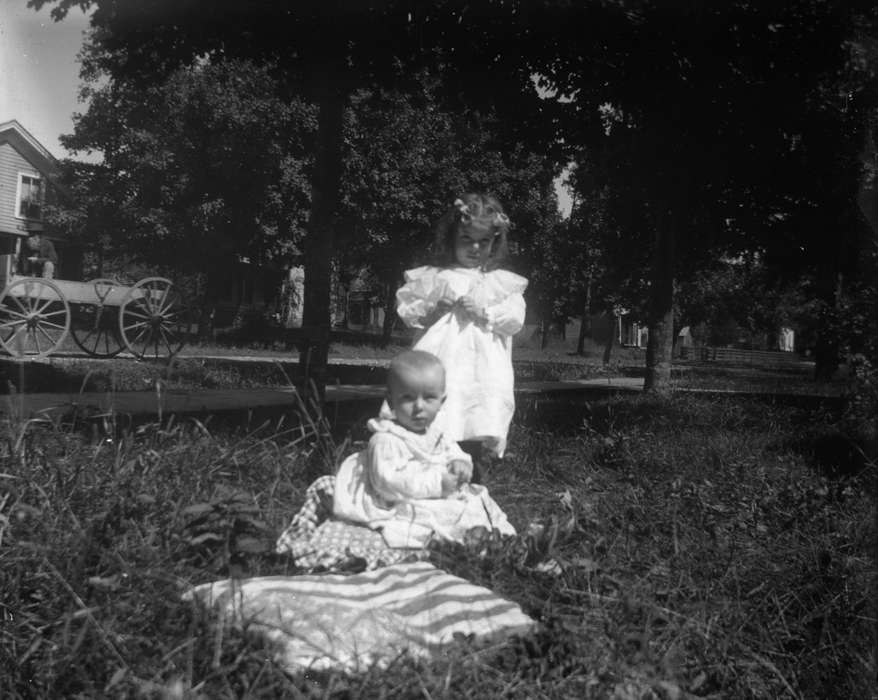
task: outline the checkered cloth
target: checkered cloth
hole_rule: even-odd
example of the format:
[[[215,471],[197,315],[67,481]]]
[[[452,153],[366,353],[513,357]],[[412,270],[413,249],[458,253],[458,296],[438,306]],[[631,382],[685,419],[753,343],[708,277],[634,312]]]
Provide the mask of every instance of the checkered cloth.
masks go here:
[[[354,672],[363,670],[374,664],[384,667],[402,654],[418,657],[426,657],[440,650],[460,635],[483,639],[527,633],[536,625],[515,603],[499,597],[490,590],[451,575],[426,562],[396,564],[379,570],[350,575],[273,576],[239,580],[229,579],[201,585],[187,592],[183,599],[194,599],[216,607],[224,620],[264,635],[275,645],[276,661],[293,675],[307,669],[336,668]]]
[[[387,546],[381,533],[364,526],[332,519],[333,500],[335,476],[323,476],[314,481],[306,490],[304,503],[289,525],[278,538],[275,549],[279,553],[289,553],[294,559],[298,567],[306,571],[336,571],[371,570],[404,561],[427,559],[427,550],[391,548]]]

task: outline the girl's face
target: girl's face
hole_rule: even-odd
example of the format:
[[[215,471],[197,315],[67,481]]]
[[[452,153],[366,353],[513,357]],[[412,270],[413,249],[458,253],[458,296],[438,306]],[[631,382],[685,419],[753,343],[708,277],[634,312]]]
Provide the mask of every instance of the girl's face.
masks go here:
[[[493,244],[494,236],[491,231],[474,227],[459,226],[455,238],[455,258],[458,264],[467,268],[475,268],[484,267],[490,256]]]

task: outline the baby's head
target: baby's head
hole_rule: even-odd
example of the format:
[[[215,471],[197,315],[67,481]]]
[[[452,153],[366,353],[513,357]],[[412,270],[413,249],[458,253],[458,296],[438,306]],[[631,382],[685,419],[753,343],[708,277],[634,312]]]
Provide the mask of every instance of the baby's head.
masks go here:
[[[409,350],[398,354],[391,361],[388,371],[386,397],[388,405],[394,413],[397,422],[409,430],[419,433],[425,432],[433,422],[445,399],[445,370],[440,360],[430,353],[418,350]]]
[[[495,269],[507,256],[507,238],[510,222],[498,200],[490,194],[470,193],[456,200],[453,205],[439,221],[436,227],[436,246],[439,252],[439,265],[450,266],[458,265],[469,268]]]

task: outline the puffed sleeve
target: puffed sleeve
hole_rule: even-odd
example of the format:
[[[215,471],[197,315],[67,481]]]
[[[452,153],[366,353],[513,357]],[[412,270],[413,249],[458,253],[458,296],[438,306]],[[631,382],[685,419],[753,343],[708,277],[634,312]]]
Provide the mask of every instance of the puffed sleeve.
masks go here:
[[[527,280],[519,275],[506,271],[496,271],[492,273],[491,286],[491,295],[494,301],[486,306],[487,322],[487,330],[502,335],[510,336],[519,332],[524,325],[526,308],[523,293],[527,286]]]
[[[392,503],[410,499],[440,498],[442,494],[442,475],[444,470],[440,465],[421,462],[414,458],[401,439],[386,433],[376,433],[371,438],[368,446],[371,484],[376,493],[387,502]]]
[[[397,304],[397,312],[399,316],[407,326],[415,328],[423,328],[422,319],[430,314],[443,295],[445,285],[437,276],[441,269],[431,266],[423,266],[405,272],[405,284],[396,292]]]

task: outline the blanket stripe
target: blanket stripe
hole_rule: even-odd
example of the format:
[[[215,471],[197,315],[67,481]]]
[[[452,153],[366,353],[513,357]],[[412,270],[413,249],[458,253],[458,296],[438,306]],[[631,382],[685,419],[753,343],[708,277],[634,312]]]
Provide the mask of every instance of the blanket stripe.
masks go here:
[[[311,575],[288,577],[275,576],[208,583],[191,589],[185,596],[219,608],[224,617],[258,630],[278,645],[277,660],[292,673],[306,668],[340,668],[355,672],[373,664],[384,665],[402,653],[425,656],[435,652],[460,634],[482,638],[528,632],[535,624],[516,604],[499,597],[491,591],[444,572],[427,562],[413,562],[352,575]]]

